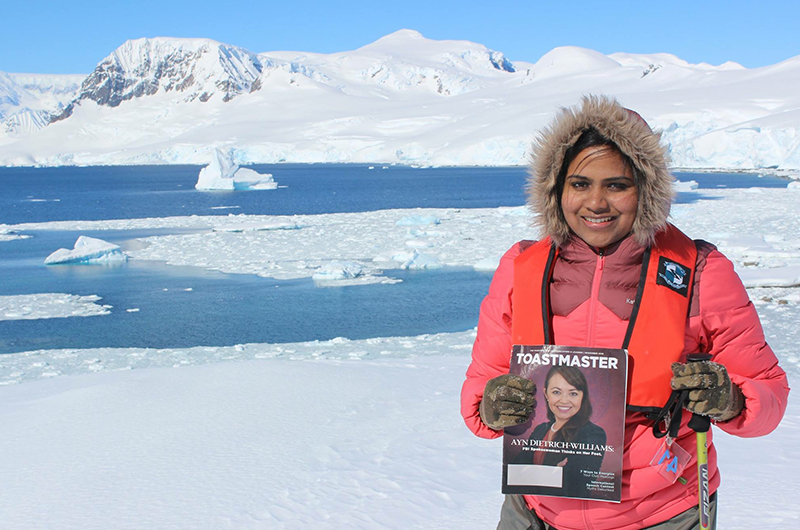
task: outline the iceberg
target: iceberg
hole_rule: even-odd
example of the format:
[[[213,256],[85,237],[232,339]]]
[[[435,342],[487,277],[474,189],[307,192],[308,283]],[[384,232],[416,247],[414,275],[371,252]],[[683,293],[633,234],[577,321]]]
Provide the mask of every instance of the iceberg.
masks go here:
[[[278,187],[271,174],[262,174],[250,169],[242,168],[235,164],[231,155],[223,153],[220,149],[215,149],[211,163],[200,171],[195,188],[199,190],[263,190],[274,189]]]
[[[128,259],[127,255],[122,252],[119,246],[100,239],[84,236],[80,236],[77,240],[72,250],[64,248],[59,249],[51,254],[45,259],[44,263],[48,265],[55,264],[120,262]]]

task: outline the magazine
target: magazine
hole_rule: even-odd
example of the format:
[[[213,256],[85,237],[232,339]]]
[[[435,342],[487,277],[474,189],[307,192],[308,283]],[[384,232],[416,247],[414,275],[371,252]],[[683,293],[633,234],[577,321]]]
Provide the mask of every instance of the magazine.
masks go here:
[[[502,492],[508,494],[524,494],[616,502],[620,502],[621,490],[627,374],[627,354],[625,350],[551,345],[513,345],[510,373],[532,380],[536,386],[536,408],[527,423],[504,429]]]

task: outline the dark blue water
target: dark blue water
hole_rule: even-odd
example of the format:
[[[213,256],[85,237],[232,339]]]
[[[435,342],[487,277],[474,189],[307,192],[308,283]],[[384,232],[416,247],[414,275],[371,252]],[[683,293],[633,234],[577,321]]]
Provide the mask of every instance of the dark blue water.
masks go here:
[[[377,166],[372,170],[362,165],[316,165],[286,164],[250,166],[257,171],[272,173],[282,189],[266,191],[236,192],[201,192],[194,189],[200,166],[156,166],[29,168],[0,168],[0,224],[71,220],[94,220],[195,215],[223,215],[231,213],[288,215],[371,211],[381,209],[427,207],[433,208],[518,206],[524,204],[525,168],[438,168],[416,169],[404,166]],[[679,180],[696,180],[702,188],[787,187],[788,180],[771,176],[760,177],[752,174],[677,173]]]
[[[79,235],[88,235],[127,246],[137,237],[189,231],[173,230],[51,232],[33,230],[31,239],[0,242],[0,295],[58,292],[102,296],[102,304],[113,305],[112,314],[103,316],[0,322],[0,354],[42,348],[151,347],[155,348],[226,345],[253,342],[287,342],[346,337],[350,339],[466,330],[476,325],[480,300],[485,294],[492,275],[464,269],[421,271],[390,271],[387,275],[404,280],[400,284],[318,288],[311,280],[279,281],[245,275],[232,275],[142,261],[113,266],[95,265],[43,266],[44,258],[59,247],[71,248]],[[199,192],[194,189],[199,166],[96,167],[86,168],[0,168],[0,224],[62,220],[89,220],[239,213],[258,214],[306,214],[369,211],[388,208],[517,206],[524,203],[524,168],[454,168],[416,169],[392,166],[387,169],[350,165],[253,165],[259,172],[271,172],[284,189],[246,192]],[[678,174],[680,180],[697,180],[701,188],[786,187],[788,180],[744,174],[699,174]],[[682,194],[678,201],[692,200],[696,194]]]
[[[310,280],[277,281],[248,275],[228,275],[192,268],[132,261],[118,266],[90,265],[41,267],[34,276],[15,283],[14,295],[29,292],[62,292],[85,295],[98,294],[104,298],[100,303],[114,306],[110,315],[61,319],[0,321],[0,353],[56,348],[131,347],[159,348],[230,345],[251,342],[288,342],[330,339],[339,336],[355,339],[374,337],[465,330],[476,325],[480,300],[487,290],[492,275],[465,269],[391,272],[390,276],[404,280],[399,284],[319,288]]]

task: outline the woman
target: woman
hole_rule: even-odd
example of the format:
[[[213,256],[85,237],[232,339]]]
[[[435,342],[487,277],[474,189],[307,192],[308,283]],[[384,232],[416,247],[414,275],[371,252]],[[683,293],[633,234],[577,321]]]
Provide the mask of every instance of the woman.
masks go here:
[[[552,366],[544,379],[544,397],[547,407],[547,421],[536,426],[530,436],[530,440],[561,442],[571,442],[602,445],[606,444],[606,433],[602,428],[589,421],[592,413],[592,407],[586,377],[579,368],[567,366]],[[599,452],[596,457],[590,453],[567,456],[557,452],[533,451],[523,451],[513,460],[512,464],[528,464],[558,466],[563,468],[562,482],[565,487],[552,489],[547,494],[584,497],[590,494],[586,484],[592,477],[591,473],[599,471],[603,458]]]
[[[707,415],[717,422],[715,427],[742,437],[762,436],[774,430],[783,416],[789,391],[786,377],[770,347],[766,344],[757,314],[729,260],[707,242],[690,240],[667,221],[673,193],[666,151],[659,138],[638,115],[606,97],[586,97],[579,108],[564,109],[534,143],[528,200],[542,233],[542,240],[518,242],[503,256],[481,309],[473,356],[462,391],[462,414],[471,431],[487,439],[501,436],[504,428],[530,420],[536,388],[507,372],[512,344],[556,344],[628,349],[630,366],[625,429],[622,500],[617,504],[552,497],[506,496],[499,528],[556,528],[560,530],[598,529],[696,528],[698,493],[695,435],[687,424],[691,414],[679,415],[680,407],[671,409],[673,441],[691,455],[691,461],[672,482],[662,476],[651,462],[665,441],[657,436],[672,390],[689,393],[683,407],[694,413]],[[708,468],[713,512],[720,479],[711,431],[708,436]],[[711,362],[687,363],[687,355],[698,352],[711,354]]]

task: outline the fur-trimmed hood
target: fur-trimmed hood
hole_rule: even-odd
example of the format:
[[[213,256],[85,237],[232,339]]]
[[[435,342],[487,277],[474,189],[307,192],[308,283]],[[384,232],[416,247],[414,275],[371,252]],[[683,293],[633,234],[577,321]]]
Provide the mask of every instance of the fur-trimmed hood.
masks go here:
[[[666,147],[661,144],[661,133],[652,131],[645,121],[636,113],[623,107],[614,99],[604,96],[585,96],[579,107],[562,108],[552,123],[541,131],[533,142],[527,189],[528,206],[534,214],[539,214],[533,221],[541,229],[541,237],[550,236],[559,246],[569,238],[570,231],[561,209],[557,180],[566,152],[578,139],[585,130],[592,127],[615,144],[632,161],[634,168],[634,179],[638,189],[638,208],[632,231],[636,241],[645,246],[653,242],[656,234],[666,227],[673,196],[673,178],[667,170],[669,160]]]

